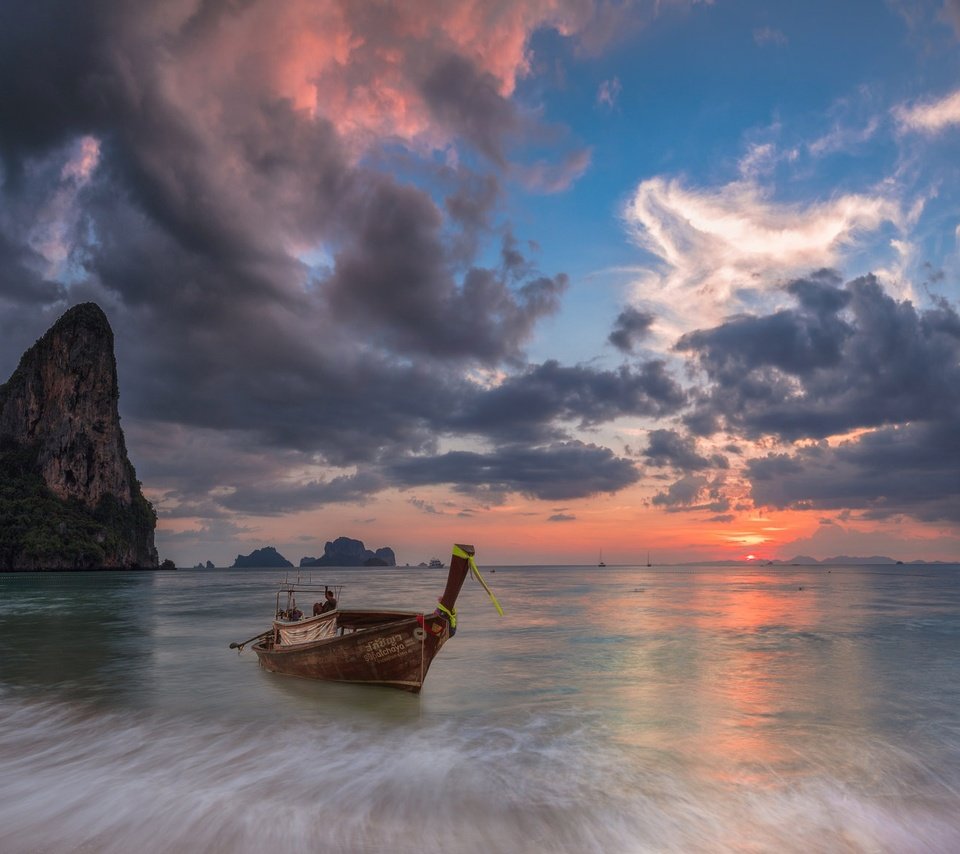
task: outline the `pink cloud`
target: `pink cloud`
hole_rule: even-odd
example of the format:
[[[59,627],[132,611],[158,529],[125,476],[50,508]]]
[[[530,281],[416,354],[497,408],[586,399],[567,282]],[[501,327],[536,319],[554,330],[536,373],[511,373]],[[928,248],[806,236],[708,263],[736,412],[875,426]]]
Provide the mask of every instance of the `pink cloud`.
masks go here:
[[[622,88],[619,78],[615,76],[611,79],[602,81],[597,91],[596,100],[597,105],[601,106],[605,106],[612,109],[616,104]]]
[[[940,99],[915,104],[910,106],[901,106],[894,110],[894,115],[903,131],[912,131],[931,135],[936,134],[952,126],[960,124],[960,89]]]
[[[560,192],[570,187],[589,167],[592,157],[591,149],[580,149],[571,153],[558,163],[550,163],[542,161],[523,167],[517,167],[514,171],[524,185],[530,190],[549,194]]]
[[[29,245],[47,261],[45,275],[52,276],[62,275],[74,245],[74,234],[81,220],[81,211],[77,201],[78,194],[90,181],[99,164],[101,153],[99,140],[90,136],[84,136],[73,143],[66,153],[66,160],[60,170],[60,182],[46,201],[38,210],[28,236]]]
[[[423,94],[424,81],[447,57],[456,56],[468,61],[480,76],[488,76],[501,99],[513,96],[518,80],[530,72],[529,37],[545,26],[572,37],[593,18],[593,3],[573,0],[529,0],[525,2],[495,2],[476,0],[451,4],[436,0],[423,0],[415,4],[321,3],[302,1],[279,3],[253,2],[213,20],[200,20],[200,11],[192,5],[181,5],[179,18],[166,13],[154,24],[181,34],[193,28],[202,34],[181,41],[176,61],[169,63],[167,81],[171,91],[191,102],[200,97],[194,81],[204,79],[205,109],[214,115],[224,107],[223,96],[241,90],[249,97],[282,97],[300,109],[329,120],[358,153],[373,141],[391,137],[418,148],[435,149],[451,144],[453,133],[435,116]]]

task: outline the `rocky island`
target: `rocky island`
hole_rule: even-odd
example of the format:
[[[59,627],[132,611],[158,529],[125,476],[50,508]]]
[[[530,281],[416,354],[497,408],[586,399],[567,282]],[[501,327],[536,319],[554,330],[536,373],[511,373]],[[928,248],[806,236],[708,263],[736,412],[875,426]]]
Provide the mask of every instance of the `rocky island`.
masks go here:
[[[301,558],[300,567],[333,566],[337,567],[360,566],[396,566],[395,554],[391,548],[385,547],[372,551],[366,548],[362,541],[344,537],[339,537],[335,540],[326,542],[323,556],[318,558],[310,557]]]
[[[0,387],[0,571],[119,569],[158,569],[158,557],[154,542],[156,514],[142,492],[126,449],[118,411],[119,394],[112,330],[104,312],[93,302],[72,307],[24,354],[10,379]]]
[[[284,557],[272,546],[260,548],[247,555],[238,555],[231,568],[292,568],[293,564]]]
[[[323,557],[305,557],[300,560],[299,567],[379,567],[396,566],[395,554],[391,548],[385,547],[372,551],[366,548],[362,541],[340,536],[335,540],[326,542]],[[249,555],[237,555],[231,568],[290,568],[294,565],[271,545],[253,550]]]

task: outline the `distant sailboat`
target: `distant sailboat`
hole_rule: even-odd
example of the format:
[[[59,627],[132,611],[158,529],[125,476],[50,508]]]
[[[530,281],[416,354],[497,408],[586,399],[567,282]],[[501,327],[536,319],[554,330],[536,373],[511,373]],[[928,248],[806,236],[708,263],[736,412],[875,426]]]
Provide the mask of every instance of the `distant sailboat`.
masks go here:
[[[650,555],[649,550],[647,556],[647,561],[646,566],[648,567],[652,567],[652,564],[650,560]]]
[[[598,567],[606,567],[606,565],[604,561],[603,562],[602,551],[601,549],[599,557]]]

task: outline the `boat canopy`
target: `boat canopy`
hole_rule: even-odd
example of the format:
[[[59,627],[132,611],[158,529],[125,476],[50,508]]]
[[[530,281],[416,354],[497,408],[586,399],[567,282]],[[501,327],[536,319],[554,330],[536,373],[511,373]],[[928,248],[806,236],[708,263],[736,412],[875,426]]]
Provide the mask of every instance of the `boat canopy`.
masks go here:
[[[274,626],[277,632],[279,643],[285,646],[311,642],[328,638],[335,637],[337,632],[337,611],[330,611],[321,615],[294,622],[282,621],[275,621]]]

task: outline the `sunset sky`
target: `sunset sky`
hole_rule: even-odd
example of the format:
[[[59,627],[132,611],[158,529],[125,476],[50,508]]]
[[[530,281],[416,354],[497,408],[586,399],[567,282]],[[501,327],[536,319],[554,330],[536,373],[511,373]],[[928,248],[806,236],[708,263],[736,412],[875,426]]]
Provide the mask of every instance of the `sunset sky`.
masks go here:
[[[71,304],[95,300],[115,330],[122,422],[131,459],[158,513],[157,548],[180,565],[230,564],[238,553],[273,544],[295,564],[341,534],[395,550],[400,563],[448,557],[451,542],[474,542],[481,563],[625,563],[725,559],[884,554],[898,559],[960,560],[960,0],[851,0],[822,2],[529,0],[378,2],[220,0],[108,1],[7,0],[0,7],[0,383],[12,373],[19,357]]]

